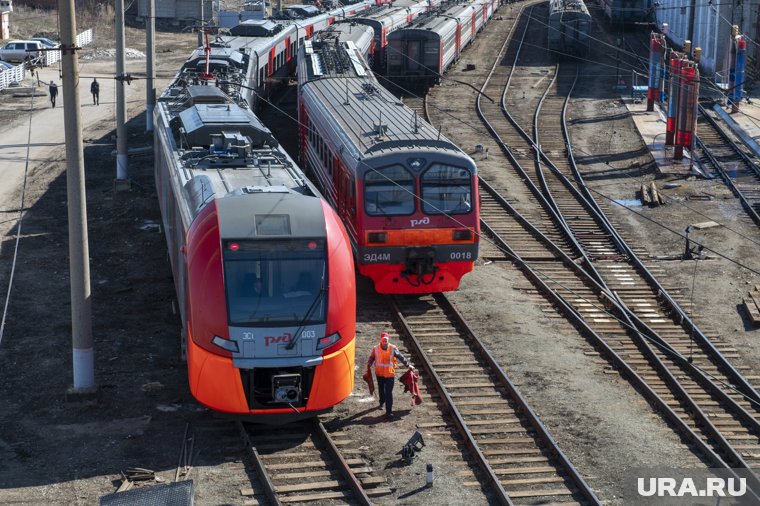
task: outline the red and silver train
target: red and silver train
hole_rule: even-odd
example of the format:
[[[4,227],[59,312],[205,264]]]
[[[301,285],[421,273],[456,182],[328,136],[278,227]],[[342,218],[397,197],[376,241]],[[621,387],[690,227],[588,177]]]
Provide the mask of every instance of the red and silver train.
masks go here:
[[[375,52],[373,66],[380,74],[385,71],[386,61],[386,50],[389,34],[396,30],[406,26],[423,13],[433,10],[441,5],[441,0],[398,0],[386,8],[356,15],[351,21],[370,26],[374,29],[374,46]]]
[[[442,292],[456,289],[463,275],[471,270],[478,253],[479,225],[477,171],[474,161],[380,85],[351,40],[319,38],[305,43],[299,57],[299,129],[300,159],[315,175],[317,181],[345,224],[353,246],[359,272],[372,279],[377,292],[401,294]]]
[[[498,6],[498,0],[473,0],[467,3],[454,5],[442,13],[433,13],[420,17],[404,28],[395,31],[388,36],[386,75],[389,81],[417,87],[440,83],[442,76],[451,65],[458,61],[463,49],[476,38],[476,34],[489,22]]]
[[[296,56],[301,45],[315,33],[328,28],[331,24],[348,19],[364,13],[388,9],[379,6],[377,0],[360,0],[359,2],[330,10],[309,18],[294,20],[279,20],[271,19],[246,21],[230,29],[230,36],[218,37],[217,43],[239,52],[247,57],[251,63],[246,67],[244,82],[247,87],[242,89],[242,95],[254,111],[259,104],[259,97],[269,98],[278,86],[296,73]],[[213,53],[210,60],[215,60]]]
[[[198,401],[211,409],[269,423],[308,417],[327,410],[347,397],[353,389],[355,336],[355,277],[350,240],[340,218],[243,101],[237,84],[242,81],[251,57],[229,48],[216,48],[213,62],[194,54],[159,100],[155,112],[155,171],[156,185],[181,314],[190,390]]]

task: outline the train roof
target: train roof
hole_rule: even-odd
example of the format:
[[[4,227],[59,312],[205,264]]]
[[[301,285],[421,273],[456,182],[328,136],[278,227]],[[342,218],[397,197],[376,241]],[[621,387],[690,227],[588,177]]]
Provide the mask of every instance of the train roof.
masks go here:
[[[583,0],[550,0],[550,14],[566,12],[579,12],[588,15],[590,14]]]
[[[234,36],[257,37],[270,37],[282,30],[283,24],[274,21],[269,19],[262,19],[260,20],[247,20],[240,23],[236,26],[230,29],[230,33]]]
[[[366,158],[401,149],[406,150],[410,147],[451,150],[466,156],[458,148],[378,83],[374,76],[351,43],[340,43],[315,41],[306,44],[299,59],[299,83],[301,95],[309,102],[316,105],[312,108],[322,119],[331,123],[342,144],[352,150],[355,158]]]
[[[191,65],[183,68],[170,86],[160,97],[157,106],[158,125],[163,125],[163,147],[165,160],[171,160],[188,209],[191,215],[198,213],[206,204],[222,197],[248,194],[289,193],[318,196],[318,192],[276,140],[269,129],[249,109],[239,93],[238,82],[244,71],[239,71],[222,79],[210,81],[203,79],[196,66]]]
[[[448,24],[455,23],[457,18],[467,11],[472,11],[475,5],[474,2],[466,5],[462,4],[453,6],[441,12],[432,12],[429,14],[424,14],[416,19],[408,26],[399,31],[416,30],[422,30],[434,32],[438,32],[442,27]],[[388,37],[392,37],[398,32],[392,32]]]
[[[217,202],[221,218],[219,224],[221,238],[282,239],[315,238],[326,237],[325,221],[320,198],[308,198],[274,187],[253,189],[242,189],[240,196],[256,193],[256,198],[225,198]]]
[[[371,42],[373,35],[373,30],[370,26],[356,23],[352,21],[340,21],[333,24],[325,30],[318,32],[314,36],[314,40],[320,40],[333,39],[334,44],[337,37],[338,42],[353,42],[359,49],[363,49],[358,46],[365,46]]]

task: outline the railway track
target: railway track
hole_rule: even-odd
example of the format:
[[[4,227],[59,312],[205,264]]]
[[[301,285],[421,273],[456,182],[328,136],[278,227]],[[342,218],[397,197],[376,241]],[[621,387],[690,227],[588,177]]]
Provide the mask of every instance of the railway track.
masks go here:
[[[719,125],[700,104],[696,139],[698,147],[701,151],[700,162],[703,166],[711,169],[718,174],[739,200],[750,218],[760,227],[760,170],[757,165],[757,161],[748,155]]]
[[[705,108],[701,103],[698,109],[696,143],[698,150],[698,162],[702,167],[719,175],[722,180],[737,198],[750,219],[760,227],[760,167],[758,167],[758,160],[746,152]],[[632,54],[640,54],[641,50],[648,56],[649,47],[641,39],[642,34],[632,39],[637,43],[637,48],[632,45],[629,38],[625,40]],[[647,59],[642,56],[637,59],[633,65],[639,65]]]
[[[499,244],[503,258],[517,262],[528,276],[564,314],[585,331],[595,345],[699,451],[713,465],[757,470],[760,465],[760,427],[757,415],[757,393],[718,349],[719,340],[703,334],[615,231],[580,182],[577,187],[574,182],[580,176],[575,169],[564,117],[573,85],[564,77],[568,72],[554,66],[517,65],[511,70],[501,62],[518,61],[523,38],[530,32],[528,22],[536,14],[531,9],[515,26],[511,44],[505,44],[482,90],[492,97],[501,85],[502,111],[479,99],[479,115],[526,186],[530,197],[515,198],[514,181],[506,185],[502,174],[481,173],[483,227]],[[499,189],[486,183],[492,177],[509,190],[509,199],[501,195]],[[760,491],[760,483],[753,474],[751,488]]]
[[[419,363],[433,382],[441,400],[452,415],[453,424],[474,457],[481,472],[480,482],[490,486],[500,504],[535,504],[545,502],[569,502],[585,504],[599,504],[598,499],[559,448],[539,419],[506,375],[445,296],[438,294],[432,296],[396,298],[392,302],[395,315],[401,324]]]
[[[238,421],[236,426],[254,470],[258,486],[270,504],[325,502],[372,505],[370,498],[391,493],[383,478],[370,476],[372,470],[360,457],[344,458],[343,454],[350,450],[339,450],[347,441],[333,438],[318,419],[264,430],[259,426],[250,426]]]

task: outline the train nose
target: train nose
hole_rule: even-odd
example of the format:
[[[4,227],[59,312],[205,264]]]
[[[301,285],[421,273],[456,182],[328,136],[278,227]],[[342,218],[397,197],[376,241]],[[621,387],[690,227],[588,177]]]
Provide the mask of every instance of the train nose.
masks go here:
[[[412,248],[407,248],[406,253],[405,268],[402,272],[403,277],[416,276],[419,282],[424,282],[424,276],[431,276],[430,281],[433,280],[437,269],[434,264],[435,258],[435,250],[430,247],[416,247]]]

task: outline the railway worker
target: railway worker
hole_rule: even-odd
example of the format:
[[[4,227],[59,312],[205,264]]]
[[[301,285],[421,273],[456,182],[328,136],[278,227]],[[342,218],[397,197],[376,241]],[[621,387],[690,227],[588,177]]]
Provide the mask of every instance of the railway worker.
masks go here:
[[[399,359],[407,368],[412,369],[412,366],[395,345],[389,343],[389,334],[383,331],[380,335],[379,344],[373,348],[367,363],[368,370],[374,362],[376,376],[378,385],[379,401],[379,407],[382,408],[385,404],[386,415],[386,419],[392,419],[393,415],[392,411],[393,401],[393,388],[395,380],[395,369]]]

